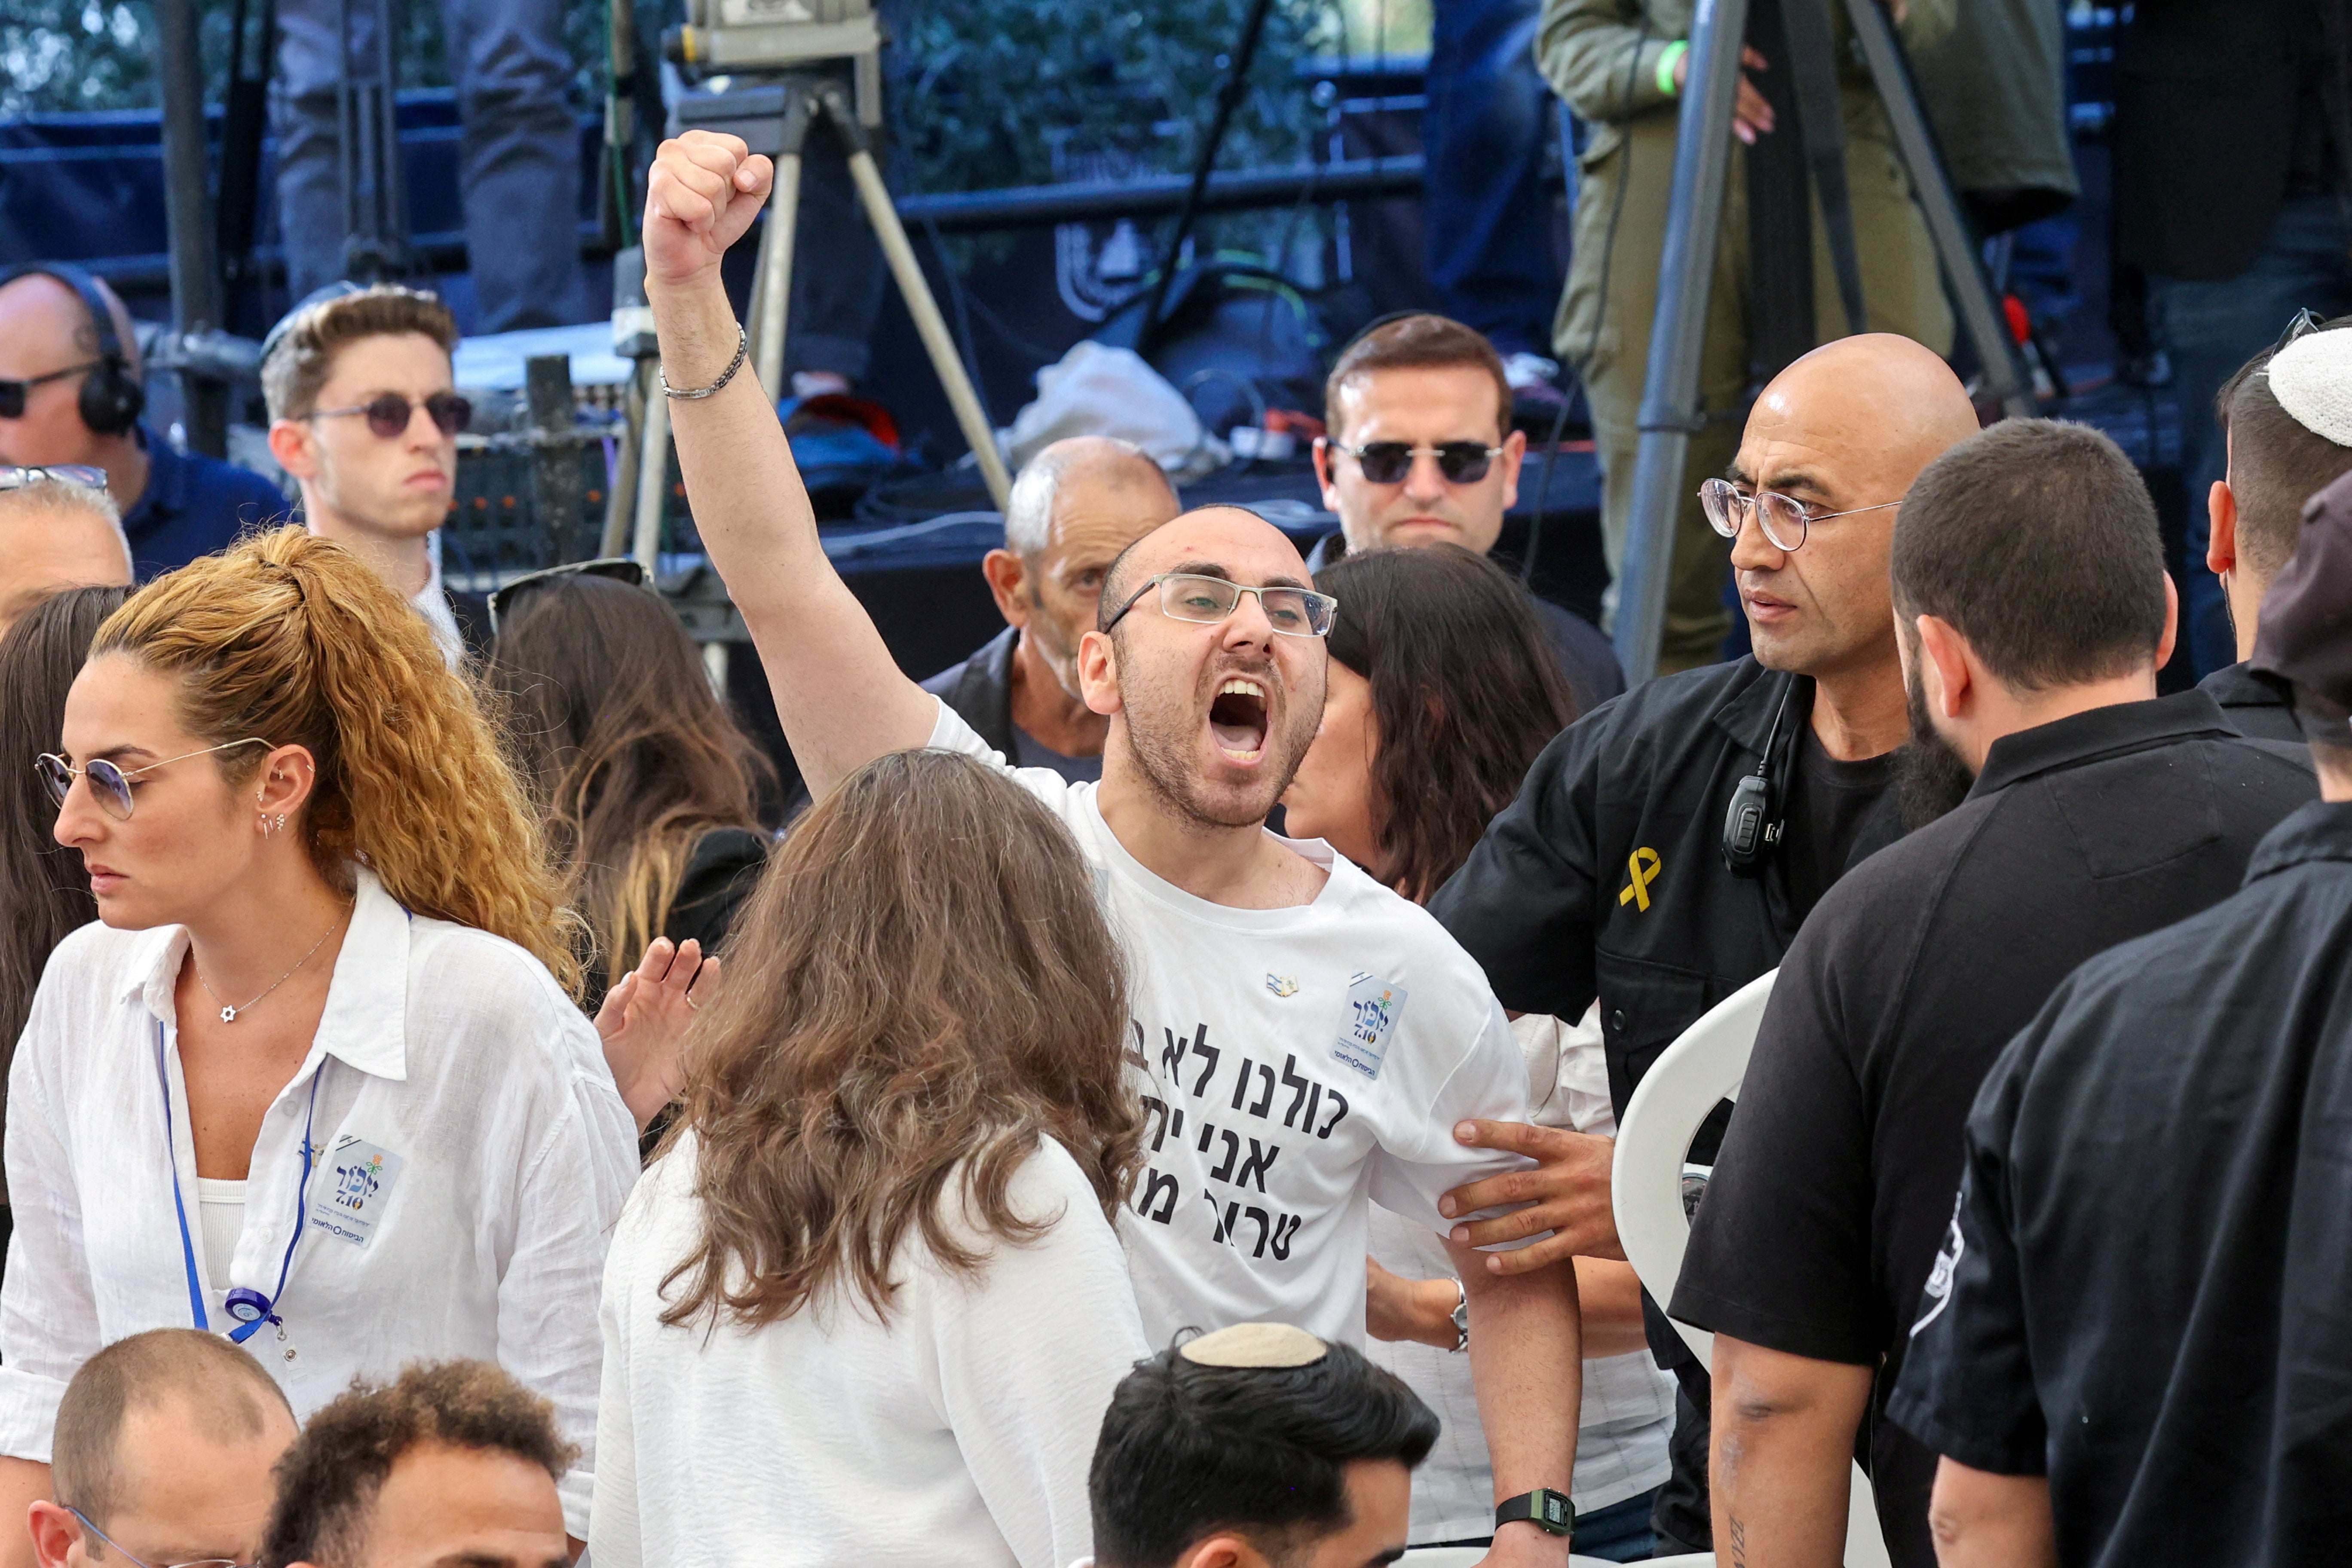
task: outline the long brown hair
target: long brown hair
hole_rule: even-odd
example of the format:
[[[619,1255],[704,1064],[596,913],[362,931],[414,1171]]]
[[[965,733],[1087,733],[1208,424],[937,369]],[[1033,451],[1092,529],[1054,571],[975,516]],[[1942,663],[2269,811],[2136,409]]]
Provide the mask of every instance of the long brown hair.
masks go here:
[[[1058,1141],[1087,1175],[1108,1216],[1124,1196],[1140,1152],[1140,1113],[1122,1061],[1128,993],[1118,949],[1091,894],[1092,879],[1065,827],[1007,776],[950,752],[892,752],[865,766],[807,814],[772,863],[731,942],[726,986],[692,1035],[683,1128],[697,1135],[702,1238],[662,1285],[685,1284],[662,1321],[678,1324],[706,1314],[752,1328],[786,1317],[832,1285],[846,1286],[886,1318],[897,1289],[890,1263],[909,1231],[947,1268],[973,1274],[986,1259],[951,1237],[940,1210],[959,1196],[977,1226],[1011,1243],[1032,1239],[1059,1216],[1015,1214],[1007,1184],[1043,1137]]]
[[[66,934],[98,917],[79,852],[60,847],[52,837],[58,807],[32,766],[36,755],[58,749],[65,700],[101,622],[123,603],[131,591],[118,586],[69,589],[45,600],[11,626],[0,647],[0,763],[8,781],[0,793],[0,1077],[4,1075],[49,954]]]
[[[507,705],[510,733],[541,805],[554,851],[570,870],[574,900],[594,932],[600,963],[624,970],[663,929],[698,839],[714,827],[758,828],[756,793],[774,770],[731,720],[713,692],[695,647],[676,613],[657,595],[625,583],[583,575],[551,581],[530,590],[500,628],[487,675]]]
[[[358,557],[295,526],[252,537],[160,578],[136,594],[100,627],[90,657],[121,652],[180,680],[180,717],[191,734],[217,744],[250,736],[308,748],[316,762],[316,784],[299,826],[315,863],[331,882],[346,882],[348,862],[362,862],[408,910],[489,931],[526,948],[576,997],[581,989],[580,922],[567,907],[536,819],[471,687],[449,668],[424,620]],[[225,777],[241,783],[260,763],[252,747],[218,753]]]
[[[1415,900],[1425,900],[1463,864],[1493,816],[1512,800],[1543,745],[1577,717],[1576,704],[1527,592],[1492,562],[1454,544],[1351,553],[1318,574],[1317,587],[1339,598],[1343,606],[1328,638],[1329,656],[1370,681],[1379,739],[1371,773],[1374,820],[1381,825],[1381,864],[1370,868],[1377,879]]]

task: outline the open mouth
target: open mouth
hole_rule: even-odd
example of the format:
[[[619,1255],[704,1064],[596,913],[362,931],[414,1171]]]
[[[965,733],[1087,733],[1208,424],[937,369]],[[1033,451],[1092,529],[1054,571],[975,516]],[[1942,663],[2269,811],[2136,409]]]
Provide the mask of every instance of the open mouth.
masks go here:
[[[1236,762],[1255,762],[1263,751],[1266,732],[1267,703],[1265,688],[1257,681],[1244,678],[1232,678],[1223,682],[1209,709],[1209,722],[1213,737],[1221,751]]]

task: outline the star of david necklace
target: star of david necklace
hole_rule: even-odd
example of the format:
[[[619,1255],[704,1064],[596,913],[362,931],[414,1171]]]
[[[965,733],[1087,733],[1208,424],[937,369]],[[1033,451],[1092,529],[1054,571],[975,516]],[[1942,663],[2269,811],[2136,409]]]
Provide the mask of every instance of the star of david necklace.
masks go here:
[[[233,1024],[240,1016],[263,1000],[299,972],[337,931],[341,930],[350,912],[348,909],[294,966],[247,1003],[234,1006],[223,1004],[217,993],[214,992],[191,956],[191,965],[200,984],[213,1002],[220,1005],[219,1019],[223,1024]]]

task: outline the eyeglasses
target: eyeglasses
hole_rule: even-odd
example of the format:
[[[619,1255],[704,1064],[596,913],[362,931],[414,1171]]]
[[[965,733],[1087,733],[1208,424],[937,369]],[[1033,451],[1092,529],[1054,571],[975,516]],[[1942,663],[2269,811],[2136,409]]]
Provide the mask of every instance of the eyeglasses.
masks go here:
[[[2273,345],[2273,353],[2282,350],[2303,336],[2322,329],[2326,321],[2315,310],[2307,307],[2297,310]]]
[[[363,405],[314,411],[308,418],[364,416],[371,432],[382,439],[396,439],[409,428],[415,407],[422,406],[444,436],[454,437],[468,427],[473,408],[468,399],[453,393],[438,392],[426,396],[419,405],[398,393],[386,393]]]
[[[1401,483],[1406,479],[1416,458],[1426,455],[1435,457],[1441,475],[1447,483],[1467,485],[1486,479],[1492,460],[1502,454],[1503,448],[1469,441],[1444,442],[1430,447],[1417,447],[1401,441],[1378,441],[1353,447],[1326,444],[1355,459],[1366,481],[1382,485]]]
[[[1161,613],[1171,618],[1202,624],[1218,624],[1234,613],[1244,595],[1255,595],[1272,629],[1284,636],[1327,637],[1336,618],[1337,598],[1312,590],[1286,586],[1246,586],[1224,578],[1192,574],[1164,574],[1153,577],[1101,626],[1107,634],[1156,587]]]
[[[231,1558],[207,1558],[169,1564],[150,1564],[133,1555],[107,1535],[79,1508],[68,1506],[68,1510],[86,1530],[121,1555],[135,1568],[250,1568]]]
[[[574,563],[530,573],[511,581],[488,595],[488,614],[491,634],[497,636],[501,614],[508,613],[518,600],[536,589],[560,580],[583,575],[604,578],[639,587],[645,586],[646,576],[642,564],[632,557],[610,557]]]
[[[15,466],[0,465],[0,491],[18,489],[41,482],[65,482],[93,489],[105,489],[108,473],[102,468],[83,465]]]
[[[109,760],[96,759],[78,770],[58,755],[45,752],[37,758],[35,767],[60,809],[66,802],[76,776],[88,779],[93,796],[107,814],[118,821],[129,821],[134,813],[131,781],[173,763],[250,744],[272,745],[267,741],[255,736],[164,760],[125,773]]]
[[[0,419],[15,420],[24,416],[30,391],[34,387],[98,368],[104,361],[90,361],[66,367],[37,376],[18,380],[0,380]]]
[[[1806,542],[1809,523],[1897,507],[1899,500],[1834,512],[1814,512],[1791,497],[1768,490],[1746,493],[1726,479],[1713,479],[1701,485],[1698,495],[1708,521],[1719,536],[1735,541],[1752,510],[1767,540],[1781,552],[1795,552]]]

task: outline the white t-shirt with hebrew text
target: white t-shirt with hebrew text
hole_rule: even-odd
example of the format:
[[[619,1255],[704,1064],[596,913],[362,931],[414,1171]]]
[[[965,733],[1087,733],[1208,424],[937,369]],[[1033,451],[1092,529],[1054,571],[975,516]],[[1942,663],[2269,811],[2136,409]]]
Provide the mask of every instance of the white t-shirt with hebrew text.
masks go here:
[[[1048,769],[1007,770],[1072,831],[1128,962],[1131,996],[1129,1060],[1145,1111],[1146,1167],[1120,1224],[1147,1340],[1163,1347],[1179,1329],[1277,1320],[1351,1345],[1363,1343],[1369,1201],[1436,1231],[1448,1229],[1436,1199],[1464,1183],[1529,1164],[1523,1157],[1462,1147],[1450,1130],[1463,1117],[1528,1121],[1527,1073],[1519,1049],[1479,967],[1426,911],[1380,884],[1320,841],[1283,841],[1329,874],[1312,903],[1277,910],[1237,910],[1192,897],[1146,869],[1118,844],[1099,813],[1094,784],[1071,784]],[[929,743],[1004,766],[1004,763],[944,703]]]

